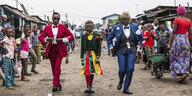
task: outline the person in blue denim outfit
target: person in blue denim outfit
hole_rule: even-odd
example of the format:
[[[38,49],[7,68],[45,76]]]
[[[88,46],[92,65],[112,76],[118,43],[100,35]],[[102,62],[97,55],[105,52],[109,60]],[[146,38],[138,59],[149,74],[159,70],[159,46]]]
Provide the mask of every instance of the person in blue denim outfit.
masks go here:
[[[121,18],[122,24],[116,25],[114,26],[112,31],[108,36],[107,40],[109,48],[110,48],[112,53],[115,53],[115,50],[116,48],[119,67],[119,82],[116,89],[121,90],[122,86],[123,82],[124,83],[124,87],[123,92],[125,94],[133,94],[130,90],[129,92],[129,87],[130,87],[134,70],[134,67],[136,55],[136,46],[141,44],[143,38],[143,34],[142,33],[139,29],[137,24],[130,23],[131,19],[131,17],[129,13],[128,12],[124,12],[121,16]],[[115,36],[117,40],[116,42],[115,49],[114,48],[112,44],[112,41]]]

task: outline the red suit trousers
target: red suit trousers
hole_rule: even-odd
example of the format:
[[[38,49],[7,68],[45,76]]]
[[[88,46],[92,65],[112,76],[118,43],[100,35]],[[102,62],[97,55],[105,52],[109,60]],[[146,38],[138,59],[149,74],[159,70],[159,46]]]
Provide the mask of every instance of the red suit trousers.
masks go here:
[[[49,57],[51,64],[53,76],[53,86],[61,86],[60,82],[60,78],[61,68],[62,56],[61,56],[59,51],[58,46],[57,44],[52,44],[51,47],[51,49],[50,49],[48,57]]]
[[[90,85],[92,85],[94,77],[94,75],[89,75],[91,76],[85,76],[86,80],[87,86]]]

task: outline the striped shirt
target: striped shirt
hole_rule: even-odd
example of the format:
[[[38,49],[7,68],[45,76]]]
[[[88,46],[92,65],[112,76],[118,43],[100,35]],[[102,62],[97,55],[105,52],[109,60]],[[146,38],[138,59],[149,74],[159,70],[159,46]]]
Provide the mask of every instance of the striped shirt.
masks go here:
[[[39,42],[39,38],[38,40],[39,35],[37,34],[35,35],[34,33],[31,38],[31,42],[32,46],[38,46]]]

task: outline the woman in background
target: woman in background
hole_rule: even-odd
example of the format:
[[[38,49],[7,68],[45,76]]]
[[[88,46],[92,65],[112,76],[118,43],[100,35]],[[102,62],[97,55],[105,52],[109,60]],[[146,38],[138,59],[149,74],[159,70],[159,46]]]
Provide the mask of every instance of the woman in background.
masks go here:
[[[172,50],[171,51],[170,56],[171,54],[170,61],[170,68],[172,75],[172,77],[181,76],[179,83],[184,83],[187,76],[188,76],[189,72],[190,54],[190,48],[192,32],[191,27],[191,21],[188,19],[184,17],[186,11],[185,7],[181,6],[180,5],[177,9],[177,14],[180,16],[174,20],[173,25],[173,31],[171,35],[170,42],[169,40],[168,48]],[[189,32],[189,37],[191,38],[188,38],[188,34]]]

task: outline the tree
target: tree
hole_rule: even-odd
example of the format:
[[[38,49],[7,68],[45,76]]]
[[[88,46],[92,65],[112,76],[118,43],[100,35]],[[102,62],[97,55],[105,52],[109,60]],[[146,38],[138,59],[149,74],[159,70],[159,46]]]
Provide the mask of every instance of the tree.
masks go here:
[[[113,25],[116,25],[121,23],[120,19],[120,15],[118,18],[118,19],[113,20]]]

